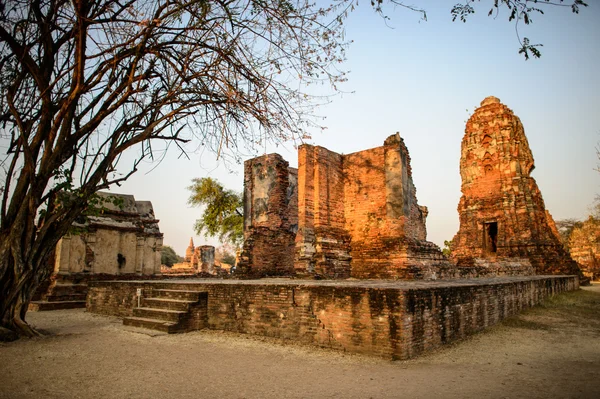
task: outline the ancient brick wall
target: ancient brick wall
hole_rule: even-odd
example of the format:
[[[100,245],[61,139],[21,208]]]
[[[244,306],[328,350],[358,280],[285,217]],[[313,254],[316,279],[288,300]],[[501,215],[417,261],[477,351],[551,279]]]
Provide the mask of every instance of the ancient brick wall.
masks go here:
[[[438,269],[450,267],[436,244],[426,241],[426,224],[427,208],[418,205],[413,181],[409,154],[402,138],[397,134],[389,137],[384,141],[384,146],[343,156],[345,183],[344,187],[346,227],[351,237],[352,276],[359,278],[396,278],[411,279],[434,278]]]
[[[521,262],[526,268],[529,262],[538,274],[577,274],[579,270],[558,240],[552,220],[546,210],[539,188],[530,174],[534,167],[534,160],[520,120],[511,110],[494,97],[487,97],[468,121],[462,143],[460,167],[462,182],[462,196],[458,206],[460,229],[453,241],[453,256],[460,266],[472,266],[476,259],[484,259],[490,264],[499,261]]]
[[[319,146],[301,145],[298,152],[298,171],[287,171],[287,163],[277,155],[270,155],[247,161],[245,168],[245,249],[242,253],[243,270],[261,270],[266,274],[283,274],[291,272],[285,252],[290,232],[295,235],[294,273],[298,275],[316,275],[328,278],[435,278],[438,268],[448,269],[450,265],[435,244],[426,241],[426,227],[427,207],[418,206],[408,151],[398,133],[387,138],[383,146],[347,155],[342,155]],[[285,191],[289,192],[286,201],[281,193]],[[293,195],[297,179],[297,196]]]
[[[579,227],[575,227],[570,235],[568,245],[569,251],[572,257],[579,265],[584,275],[592,279],[596,280],[600,279],[600,220],[591,216]]]
[[[298,230],[295,241],[296,245],[295,269],[298,274],[313,273],[329,277],[345,278],[350,276],[349,237],[345,230],[344,205],[344,180],[341,155],[330,151],[322,147],[317,147],[309,145],[301,145],[298,151],[298,207],[296,212],[298,216]]]
[[[244,242],[238,266],[238,273],[248,276],[281,275],[289,275],[293,273],[295,227],[291,225],[295,218],[290,216],[290,203],[297,202],[295,190],[290,190],[290,174],[289,164],[279,154],[270,154],[246,161],[244,165]]]
[[[578,288],[578,277],[532,277],[481,279],[461,282],[389,283],[336,282],[327,284],[303,281],[276,283],[263,281],[219,282],[212,281],[181,283],[149,282],[89,282],[87,308],[88,312],[129,317],[137,305],[136,288],[143,288],[145,296],[153,289],[195,290],[208,293],[208,328],[228,331],[287,339],[298,342],[394,359],[407,359],[447,343],[462,339],[524,309],[538,304],[549,296]]]

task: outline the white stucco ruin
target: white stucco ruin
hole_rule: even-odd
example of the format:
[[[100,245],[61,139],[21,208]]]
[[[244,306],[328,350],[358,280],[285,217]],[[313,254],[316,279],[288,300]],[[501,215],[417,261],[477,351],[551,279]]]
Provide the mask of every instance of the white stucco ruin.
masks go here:
[[[75,229],[82,232],[68,234],[60,240],[56,247],[55,272],[62,274],[80,273],[129,274],[160,274],[161,254],[163,235],[159,230],[158,221],[155,217],[151,201],[136,201],[134,196],[99,192],[100,200],[98,215],[88,217],[84,223],[74,224]]]

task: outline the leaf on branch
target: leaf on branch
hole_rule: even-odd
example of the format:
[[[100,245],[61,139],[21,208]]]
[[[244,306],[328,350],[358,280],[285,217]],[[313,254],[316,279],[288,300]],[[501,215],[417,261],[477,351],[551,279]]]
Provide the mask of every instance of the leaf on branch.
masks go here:
[[[453,23],[456,19],[460,19],[463,23],[466,22],[466,18],[471,14],[474,14],[475,12],[474,8],[469,4],[456,4],[451,10],[452,19]]]
[[[523,38],[522,45],[521,49],[519,50],[519,54],[523,54],[525,58],[525,60],[529,60],[531,54],[534,58],[539,58],[541,57],[541,53],[538,49],[537,47],[541,47],[544,45],[540,44],[530,44],[530,42],[528,38]]]

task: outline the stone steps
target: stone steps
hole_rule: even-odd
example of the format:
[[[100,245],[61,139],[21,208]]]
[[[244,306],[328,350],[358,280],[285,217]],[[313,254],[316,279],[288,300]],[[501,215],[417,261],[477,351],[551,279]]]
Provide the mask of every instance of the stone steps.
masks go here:
[[[86,308],[86,300],[74,300],[72,301],[51,301],[53,302],[45,301],[34,301],[30,302],[28,310],[31,311],[40,311],[61,310],[65,309]]]
[[[161,320],[151,319],[139,317],[128,317],[123,320],[123,325],[129,326],[150,329],[160,331],[168,333],[172,333],[176,332],[176,323]]]
[[[86,308],[87,284],[77,284],[63,281],[49,284],[46,291],[39,295],[35,295],[38,300],[31,301],[28,309],[31,311],[44,311],[68,309],[81,308]]]
[[[133,309],[133,316],[124,318],[123,323],[124,325],[151,329],[169,333],[183,332],[201,329],[205,327],[207,323],[207,300],[208,294],[203,292],[180,290],[156,289],[148,297],[142,298],[142,306]]]
[[[192,305],[198,301],[185,300],[181,300],[168,298],[144,298],[143,301],[144,307],[159,309],[165,309],[183,311],[188,311],[191,305]]]
[[[201,293],[196,291],[177,290],[165,289],[159,289],[153,291],[153,298],[167,298],[171,299],[180,300],[197,301],[199,298]]]
[[[133,313],[135,317],[168,321],[177,323],[188,311],[180,311],[164,309],[160,309],[140,307],[134,309]]]

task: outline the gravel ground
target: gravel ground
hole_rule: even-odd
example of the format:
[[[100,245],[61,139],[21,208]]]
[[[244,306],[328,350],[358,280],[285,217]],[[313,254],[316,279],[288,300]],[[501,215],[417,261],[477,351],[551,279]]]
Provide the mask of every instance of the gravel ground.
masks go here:
[[[278,340],[212,331],[202,331],[176,335],[169,335],[124,327],[117,318],[94,315],[81,310],[28,313],[28,322],[48,333],[45,337],[0,344],[0,398],[347,398],[600,398],[600,284],[577,292],[561,295],[547,303],[466,340],[413,360],[396,362],[297,345],[284,344]]]

